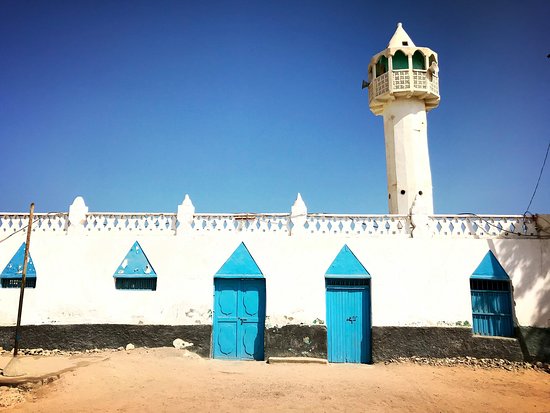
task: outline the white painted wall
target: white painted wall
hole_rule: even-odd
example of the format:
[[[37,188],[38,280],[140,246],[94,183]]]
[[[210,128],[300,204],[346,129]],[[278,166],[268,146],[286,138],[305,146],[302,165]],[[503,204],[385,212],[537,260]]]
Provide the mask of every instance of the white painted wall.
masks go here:
[[[427,121],[425,101],[415,98],[397,98],[386,103],[383,110],[388,187],[389,200],[388,201],[390,214],[408,214],[416,197],[422,198],[422,207],[416,212],[429,215],[433,214],[433,205],[432,182],[428,150],[427,131]],[[422,195],[418,195],[421,190]],[[402,189],[405,193],[401,194]]]
[[[347,244],[372,275],[372,322],[374,326],[427,326],[454,325],[458,322],[472,322],[469,285],[469,277],[490,248],[512,279],[515,297],[515,312],[520,325],[550,327],[550,240],[502,239],[423,239],[392,236],[378,237],[345,236],[336,234],[236,233],[187,233],[183,235],[135,233],[61,232],[33,232],[30,251],[37,271],[37,285],[35,289],[26,289],[22,324],[69,324],[92,323],[166,324],[173,325],[210,324],[213,299],[213,275],[243,240],[267,279],[267,326],[303,323],[309,325],[316,320],[325,320],[325,302],[324,273],[343,245]],[[158,276],[157,291],[115,290],[113,274],[132,245],[138,239]],[[19,289],[0,289],[0,325],[15,325]],[[26,237],[22,232],[0,243],[0,270],[5,267]]]

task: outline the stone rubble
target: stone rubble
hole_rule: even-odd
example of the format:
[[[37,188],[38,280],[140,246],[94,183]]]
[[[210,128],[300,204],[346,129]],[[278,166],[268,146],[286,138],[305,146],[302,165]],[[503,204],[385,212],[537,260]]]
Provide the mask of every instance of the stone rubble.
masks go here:
[[[485,369],[496,368],[504,369],[510,371],[517,371],[527,369],[531,369],[542,372],[550,373],[550,363],[536,362],[532,363],[528,362],[515,362],[502,359],[474,358],[476,357],[461,357],[436,358],[426,357],[402,357],[385,360],[383,364],[402,363],[413,363],[421,365],[440,366],[454,367],[455,366],[462,366]],[[50,350],[41,348],[27,349],[20,349],[19,354],[24,355],[41,356],[72,355],[89,354],[105,352],[114,352],[128,350],[135,348],[134,344],[129,344],[125,347],[111,348],[98,349],[100,348],[81,350],[64,350],[54,349]],[[193,344],[182,341],[183,343],[178,342],[174,343],[174,347],[184,349]],[[13,350],[8,351],[0,347],[0,355],[9,353],[13,355]],[[186,350],[189,354],[193,353]],[[147,349],[147,347],[142,348]]]
[[[19,349],[18,355],[22,355],[45,356],[50,356],[63,355],[61,356],[74,355],[89,354],[105,352],[112,352],[121,351],[125,350],[125,347],[120,347],[116,349],[111,348],[107,348],[99,349],[99,348],[80,350],[69,350],[51,349],[53,350],[39,348],[31,349]],[[13,349],[8,351],[0,348],[0,355],[7,354],[13,354]]]
[[[6,386],[0,386],[0,408],[8,407],[21,402],[25,401],[24,390],[16,387]]]
[[[400,358],[386,360],[383,364],[400,363],[412,363],[421,365],[440,366],[454,367],[455,366],[462,366],[485,369],[496,368],[504,369],[510,371],[518,371],[524,369],[532,369],[543,372],[550,373],[550,363],[534,362],[536,363],[522,362],[515,362],[502,359],[477,358],[468,356],[464,357],[433,358],[429,357],[398,357]]]

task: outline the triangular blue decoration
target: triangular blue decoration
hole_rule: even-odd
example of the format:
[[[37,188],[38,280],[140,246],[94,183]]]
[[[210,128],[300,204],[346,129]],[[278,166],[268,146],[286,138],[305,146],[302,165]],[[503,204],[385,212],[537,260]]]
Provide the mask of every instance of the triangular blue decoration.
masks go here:
[[[113,277],[120,278],[141,278],[148,277],[146,278],[156,277],[156,274],[154,270],[138,242],[136,241],[131,248],[116,271]]]
[[[485,256],[481,262],[472,275],[471,278],[478,279],[507,280],[509,280],[509,277],[506,272],[490,250]]]
[[[25,249],[26,243],[23,243],[7,265],[1,273],[0,278],[22,278],[22,274],[23,270]],[[29,278],[36,278],[36,272],[33,261],[29,252],[26,277]]]
[[[369,273],[349,248],[347,245],[344,245],[332,263],[327,270],[325,276],[328,278],[371,278]]]
[[[216,278],[263,278],[263,274],[243,242],[241,243],[229,258],[222,266],[215,275]]]

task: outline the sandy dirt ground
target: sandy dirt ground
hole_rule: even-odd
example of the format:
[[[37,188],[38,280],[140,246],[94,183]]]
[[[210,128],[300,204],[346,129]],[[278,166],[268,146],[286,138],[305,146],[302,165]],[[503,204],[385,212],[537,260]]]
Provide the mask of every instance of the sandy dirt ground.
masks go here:
[[[409,364],[341,365],[267,364],[263,362],[245,362],[202,359],[188,352],[171,348],[143,349],[78,356],[79,367],[61,375],[61,379],[25,392],[15,389],[0,388],[0,406],[11,403],[5,398],[14,397],[12,406],[0,407],[0,412],[179,412],[185,411],[246,412],[299,411],[383,412],[392,411],[426,412],[550,412],[550,374],[527,370],[513,372],[497,369],[484,370],[465,367],[437,367]],[[51,357],[64,366],[69,361],[67,356]]]

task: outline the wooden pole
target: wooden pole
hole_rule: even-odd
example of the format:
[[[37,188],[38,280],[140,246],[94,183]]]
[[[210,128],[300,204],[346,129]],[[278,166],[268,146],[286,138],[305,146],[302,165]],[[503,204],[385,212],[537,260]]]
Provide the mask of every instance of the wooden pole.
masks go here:
[[[20,293],[19,303],[15,336],[14,353],[13,357],[17,357],[19,345],[22,310],[23,306],[24,292],[26,280],[30,242],[32,228],[34,209],[34,203],[31,203],[30,207],[29,222],[27,228],[27,235],[25,247],[24,260]]]

